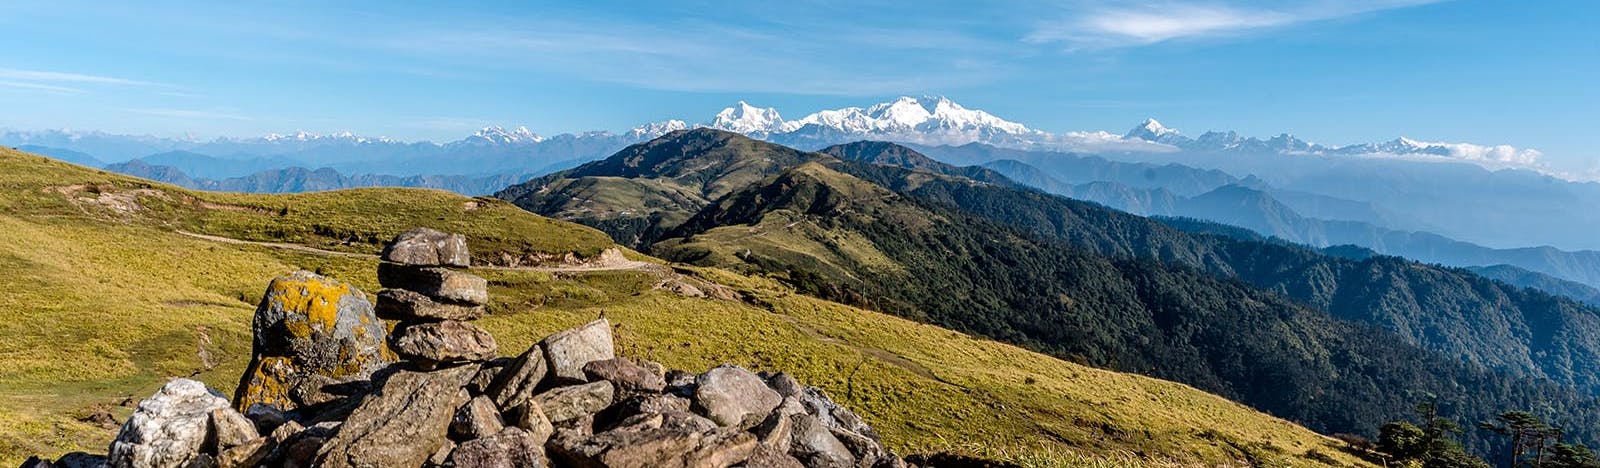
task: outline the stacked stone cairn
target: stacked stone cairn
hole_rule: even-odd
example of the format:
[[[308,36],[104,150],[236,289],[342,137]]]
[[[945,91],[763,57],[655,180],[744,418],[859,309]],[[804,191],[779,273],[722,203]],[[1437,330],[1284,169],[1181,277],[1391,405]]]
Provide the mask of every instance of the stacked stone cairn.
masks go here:
[[[497,356],[497,346],[492,334],[468,322],[483,317],[488,296],[486,279],[455,269],[470,267],[470,256],[465,237],[425,228],[416,228],[400,234],[384,249],[378,271],[379,284],[385,288],[378,293],[376,311],[378,318],[397,321],[389,344],[397,355],[423,369],[489,360]]]
[[[755,373],[734,365],[723,365],[699,374],[667,369],[656,362],[616,357],[610,322],[604,318],[549,336],[514,358],[496,358],[493,337],[467,322],[482,316],[487,296],[483,279],[455,270],[469,264],[463,237],[421,229],[404,232],[384,251],[376,315],[398,321],[387,345],[372,306],[355,287],[303,271],[274,280],[256,313],[253,359],[233,402],[198,381],[175,378],[137,406],[104,456],[76,452],[52,461],[30,458],[24,468],[77,467],[227,468],[260,466],[283,467],[763,467],[896,468],[909,465],[884,447],[878,434],[857,415],[830,399],[826,393],[782,373]]]

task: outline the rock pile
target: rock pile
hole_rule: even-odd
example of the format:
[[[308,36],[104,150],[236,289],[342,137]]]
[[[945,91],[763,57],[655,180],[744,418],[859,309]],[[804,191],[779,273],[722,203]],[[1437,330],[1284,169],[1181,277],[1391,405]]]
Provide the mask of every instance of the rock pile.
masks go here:
[[[464,238],[435,231],[413,230],[398,236],[382,257],[378,316],[400,321],[389,342],[402,361],[389,364],[380,331],[366,331],[355,289],[302,271],[274,281],[256,316],[256,355],[233,404],[195,380],[175,379],[140,404],[111,445],[109,458],[75,452],[53,462],[30,458],[24,468],[97,466],[174,468],[275,466],[380,467],[831,467],[894,468],[908,465],[884,447],[877,433],[860,418],[816,388],[802,385],[788,374],[755,373],[729,364],[699,374],[667,369],[659,363],[616,357],[610,322],[603,318],[547,337],[514,358],[497,358],[493,337],[467,322],[482,316],[487,295],[483,279],[448,268],[468,265]],[[386,362],[380,370],[364,372],[372,362]],[[339,378],[365,373],[370,381]],[[371,351],[322,356],[327,351]]]
[[[442,365],[484,361],[497,356],[497,345],[489,333],[468,322],[483,316],[488,296],[486,279],[451,268],[467,268],[471,264],[465,237],[425,228],[416,228],[399,234],[383,251],[378,272],[379,283],[385,288],[378,293],[377,314],[379,318],[397,321],[390,345],[399,356],[414,363],[420,368],[429,369]]]

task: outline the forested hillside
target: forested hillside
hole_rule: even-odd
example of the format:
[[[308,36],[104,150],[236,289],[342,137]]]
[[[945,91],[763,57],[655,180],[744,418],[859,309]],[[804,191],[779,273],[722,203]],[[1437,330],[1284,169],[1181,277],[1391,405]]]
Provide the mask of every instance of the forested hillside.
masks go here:
[[[1600,414],[1588,392],[1596,386],[1597,312],[1581,304],[1493,282],[1466,271],[1433,267],[1390,257],[1348,259],[1290,245],[1184,232],[1153,220],[1016,186],[1008,181],[985,182],[961,176],[965,170],[930,164],[890,145],[828,150],[856,161],[816,155],[707,204],[649,249],[670,259],[775,275],[805,292],[1014,342],[1070,359],[1188,382],[1325,431],[1375,434],[1377,428],[1431,393],[1465,421],[1483,420],[1507,408],[1538,408],[1582,440],[1594,440],[1595,428],[1585,425]],[[699,129],[656,140],[734,138]],[[1479,450],[1489,450],[1485,434],[1465,434]]]

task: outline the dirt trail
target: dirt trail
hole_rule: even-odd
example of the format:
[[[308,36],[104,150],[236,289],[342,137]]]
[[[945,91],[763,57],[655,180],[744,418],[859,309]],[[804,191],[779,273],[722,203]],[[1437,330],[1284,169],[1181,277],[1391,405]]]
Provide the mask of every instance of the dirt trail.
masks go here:
[[[631,270],[652,271],[665,269],[666,267],[652,263],[628,259],[619,252],[613,249],[605,252],[598,258],[593,261],[570,265],[529,267],[473,266],[472,269],[556,272],[585,272]],[[178,234],[199,239],[222,243],[241,245],[252,245],[322,255],[374,259],[378,255],[327,250],[296,244],[272,242],[253,241],[177,230]]]

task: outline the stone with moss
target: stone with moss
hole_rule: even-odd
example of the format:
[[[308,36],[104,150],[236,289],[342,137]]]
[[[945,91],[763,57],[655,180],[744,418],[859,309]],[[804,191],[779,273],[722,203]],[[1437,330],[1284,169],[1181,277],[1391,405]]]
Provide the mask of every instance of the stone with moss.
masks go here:
[[[383,323],[375,316],[372,304],[361,290],[353,286],[306,271],[298,271],[272,280],[255,313],[252,358],[234,396],[234,408],[245,409],[256,403],[276,406],[287,411],[307,404],[294,400],[292,391],[302,381],[318,375],[342,383],[368,379],[373,372],[397,360],[386,344],[387,334]]]

